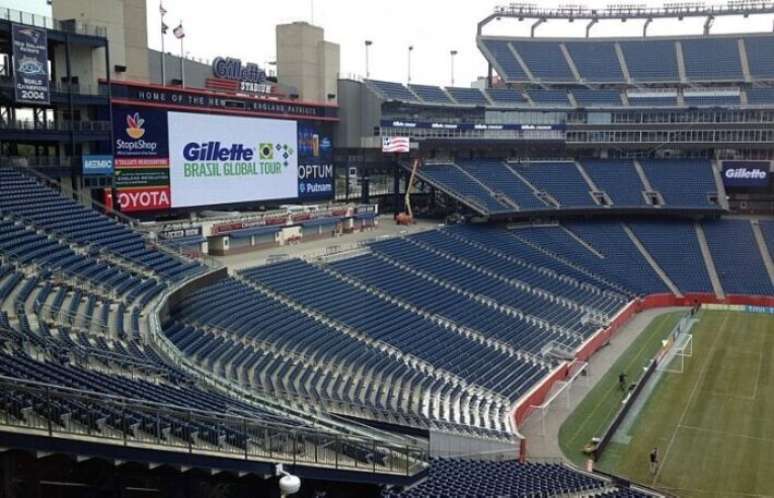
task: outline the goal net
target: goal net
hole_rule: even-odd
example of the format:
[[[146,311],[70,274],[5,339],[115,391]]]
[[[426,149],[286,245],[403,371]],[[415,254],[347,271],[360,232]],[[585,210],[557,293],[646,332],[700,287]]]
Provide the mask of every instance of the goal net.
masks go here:
[[[657,364],[657,369],[662,372],[683,374],[685,368],[686,359],[691,358],[693,353],[693,337],[691,329],[696,320],[691,316],[686,316],[681,319],[668,338],[662,341],[662,346],[656,358]]]
[[[546,419],[553,407],[559,406],[563,409],[567,410],[571,407],[573,386],[577,384],[582,385],[588,385],[588,363],[579,361],[574,361],[569,368],[569,374],[567,378],[556,382],[542,404],[538,405],[531,405],[526,416],[528,420],[533,419],[532,414],[537,413],[539,418],[540,426],[539,435],[546,436]],[[558,404],[561,399],[565,403]]]

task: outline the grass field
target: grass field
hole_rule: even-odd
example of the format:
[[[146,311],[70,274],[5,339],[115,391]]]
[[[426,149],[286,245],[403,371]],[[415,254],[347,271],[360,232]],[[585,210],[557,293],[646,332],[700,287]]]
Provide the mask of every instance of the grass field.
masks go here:
[[[580,403],[560,429],[559,438],[560,447],[565,455],[577,465],[583,467],[588,457],[582,453],[582,448],[595,436],[601,435],[619,408],[624,395],[619,388],[618,375],[625,371],[629,382],[635,381],[642,373],[642,369],[657,352],[661,345],[661,340],[668,336],[684,312],[676,312],[658,316],[619,358],[606,374]]]
[[[638,416],[631,430],[629,445],[612,443],[599,464],[600,468],[664,490],[677,496],[689,498],[726,497],[774,497],[774,368],[770,365],[774,355],[774,316],[724,312],[701,312],[700,321],[694,329],[694,353],[683,374],[665,374]],[[649,450],[655,446],[659,448],[662,464],[656,475],[650,475],[647,462]],[[570,426],[584,424],[583,418],[596,420],[596,415],[576,411],[566,425]],[[639,339],[624,356],[633,351],[636,358]],[[659,330],[658,322],[654,323],[647,333]],[[593,390],[586,401],[594,395]]]

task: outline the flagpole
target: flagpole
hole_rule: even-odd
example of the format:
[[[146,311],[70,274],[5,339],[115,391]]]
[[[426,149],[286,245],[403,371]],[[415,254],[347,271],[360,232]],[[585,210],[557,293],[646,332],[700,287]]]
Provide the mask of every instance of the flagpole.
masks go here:
[[[180,45],[181,77],[181,86],[185,88],[185,83],[184,60],[184,36],[180,36]],[[182,26],[182,19],[180,22],[180,26]]]
[[[163,87],[166,83],[165,58],[165,46],[164,37],[165,31],[164,16],[166,12],[161,3],[159,5],[161,17],[161,84]]]

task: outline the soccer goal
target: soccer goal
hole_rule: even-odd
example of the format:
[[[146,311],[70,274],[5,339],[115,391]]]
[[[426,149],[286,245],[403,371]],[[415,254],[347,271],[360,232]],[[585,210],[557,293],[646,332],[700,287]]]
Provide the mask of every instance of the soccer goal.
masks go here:
[[[574,361],[569,368],[569,375],[566,379],[556,382],[552,387],[551,391],[541,405],[530,405],[526,419],[531,418],[533,413],[537,412],[540,422],[540,430],[539,435],[546,436],[546,418],[551,410],[557,403],[560,398],[564,398],[564,409],[569,409],[572,403],[572,387],[577,384],[582,385],[588,385],[588,362]]]
[[[685,370],[686,359],[691,358],[693,353],[693,337],[691,330],[696,320],[691,316],[687,316],[682,318],[668,338],[662,341],[662,346],[656,358],[657,364],[657,369],[662,372],[682,374]]]

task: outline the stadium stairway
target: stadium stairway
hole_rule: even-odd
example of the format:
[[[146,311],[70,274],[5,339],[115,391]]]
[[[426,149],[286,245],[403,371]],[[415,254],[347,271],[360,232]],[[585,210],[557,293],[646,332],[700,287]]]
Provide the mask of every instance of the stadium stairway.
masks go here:
[[[603,192],[595,183],[583,167],[580,162],[574,161],[576,167],[581,176],[587,184],[590,191],[595,192]],[[609,202],[609,196],[607,196],[608,200]],[[607,203],[610,205],[610,202]]]
[[[641,181],[647,192],[656,192],[654,188],[646,174],[643,168],[641,163],[636,159],[632,161],[636,171],[639,176]],[[663,198],[661,201],[661,205],[663,205]]]
[[[646,261],[675,296],[680,297],[684,297],[681,291],[656,261],[630,227],[625,224],[622,224],[624,231],[634,245]]]
[[[493,307],[525,321],[529,325],[536,327],[552,336],[561,343],[574,343],[580,341],[581,336],[573,331],[555,323],[543,316],[538,316],[529,311],[524,311],[512,303],[503,303],[489,295],[472,292],[461,285],[452,283],[429,272],[425,269],[418,269],[411,265],[402,262],[394,256],[376,252],[376,257],[399,268],[403,269],[417,277],[436,284],[441,287],[451,290],[469,299],[489,304]],[[529,300],[535,303],[543,303],[543,307],[549,307],[549,299],[538,289],[534,289],[533,298]],[[544,308],[539,306],[531,306],[533,312]],[[515,283],[509,291],[515,292],[517,288]],[[460,265],[457,269],[461,269],[464,265]],[[527,288],[525,284],[520,284]]]
[[[767,246],[764,234],[762,232],[759,220],[752,220],[750,221],[755,239],[766,269],[773,286],[774,286],[774,262],[772,259],[771,254]],[[774,247],[772,247],[770,251],[774,252]]]
[[[707,242],[707,240],[704,229],[700,223],[694,223],[697,238],[706,269],[711,281],[714,294],[718,299],[723,300],[725,299],[725,293],[718,275],[717,269]]]
[[[458,169],[472,180],[478,184],[500,203],[510,207],[513,209],[518,211],[520,208],[519,204],[513,199],[501,192],[497,192],[491,189],[487,184],[483,182],[476,176],[467,171],[458,164],[454,162],[454,167]]]
[[[514,347],[506,342],[489,336],[470,327],[462,325],[447,317],[421,309],[410,302],[397,297],[392,296],[376,287],[362,282],[350,276],[339,272],[327,265],[322,265],[318,263],[318,267],[327,273],[357,288],[361,289],[382,299],[396,304],[403,308],[408,310],[429,320],[434,321],[465,337],[488,347],[524,361],[543,362],[534,356]]]
[[[460,253],[455,251],[461,247],[451,240],[439,241],[435,234],[429,233],[411,237],[406,237],[405,240],[434,254],[472,269],[477,272],[513,286],[523,292],[532,293],[541,297],[550,299],[552,303],[574,311],[581,310],[588,313],[595,313],[604,314],[609,311],[598,305],[596,301],[602,292],[586,294],[582,293],[579,282],[563,279],[556,283],[550,278],[544,278],[544,287],[552,283],[556,284],[552,289],[544,288],[534,284],[530,285],[515,278],[510,278],[487,263],[486,258],[480,259],[476,258],[477,254],[471,251]],[[423,240],[433,238],[433,241],[426,242]],[[582,295],[586,300],[581,299]]]
[[[545,257],[545,263],[554,263],[544,269],[550,272],[555,271],[562,272],[562,267],[570,269],[575,272],[575,277],[580,281],[584,281],[591,280],[594,285],[609,292],[617,293],[620,297],[631,295],[631,292],[619,284],[608,278],[592,271],[579,264],[557,254],[539,244],[537,244],[520,234],[518,230],[510,230],[509,232],[512,237]],[[600,253],[586,242],[581,239],[574,233],[565,227],[561,227],[575,240],[581,240],[583,247],[590,247],[593,253],[600,255]]]

